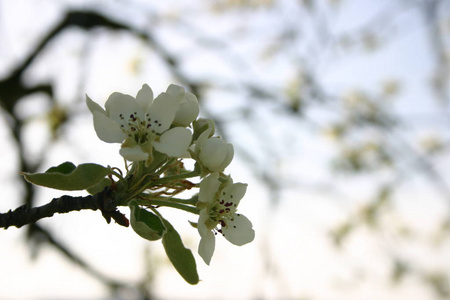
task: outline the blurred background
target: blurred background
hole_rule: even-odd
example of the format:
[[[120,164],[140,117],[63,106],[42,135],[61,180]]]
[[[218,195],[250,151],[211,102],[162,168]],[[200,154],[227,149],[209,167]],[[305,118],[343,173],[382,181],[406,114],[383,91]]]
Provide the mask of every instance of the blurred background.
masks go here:
[[[236,181],[250,184],[239,210],[251,219],[257,234],[254,242],[239,248],[219,237],[211,265],[207,267],[196,253],[199,235],[187,222],[195,217],[169,209],[161,211],[181,233],[184,243],[195,252],[201,281],[196,287],[186,284],[169,263],[159,242],[151,243],[140,238],[129,228],[106,223],[99,212],[85,211],[59,215],[19,229],[13,227],[0,232],[0,299],[400,299],[450,299],[450,159],[449,61],[450,39],[450,2],[445,0],[215,0],[207,1],[83,0],[0,0],[0,212],[5,212],[23,204],[42,205],[63,193],[27,185],[19,175],[19,171],[38,172],[65,161],[80,163],[91,162],[123,168],[118,145],[102,143],[95,135],[91,116],[84,103],[85,93],[102,105],[114,91],[135,95],[145,82],[159,95],[172,83],[179,84],[198,96],[202,117],[215,119],[218,133],[235,146],[235,159],[227,170]]]

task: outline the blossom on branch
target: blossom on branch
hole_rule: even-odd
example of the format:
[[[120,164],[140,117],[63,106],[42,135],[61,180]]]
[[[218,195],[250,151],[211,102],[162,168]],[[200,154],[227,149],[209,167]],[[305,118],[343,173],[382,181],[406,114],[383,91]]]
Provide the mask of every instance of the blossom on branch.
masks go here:
[[[195,143],[194,150],[195,156],[202,167],[209,172],[223,172],[226,167],[230,164],[233,158],[234,154],[234,149],[232,144],[226,142],[219,137],[213,137],[213,128],[209,128],[202,132]]]
[[[154,99],[152,89],[145,83],[136,97],[116,92],[109,97],[105,104],[105,110],[87,96],[86,99],[87,105],[93,115],[94,121],[94,127],[98,137],[102,140],[109,143],[123,143],[120,153],[127,161],[144,161],[151,162],[153,149],[157,151],[172,157],[178,157],[185,156],[193,135],[190,130],[186,128],[198,116],[198,102],[194,95],[185,92],[181,86],[170,85],[165,93],[162,93]]]
[[[197,206],[200,210],[199,220],[197,226],[201,238],[198,250],[199,254],[208,266],[210,262],[215,249],[215,235],[220,232],[230,243],[240,246],[252,242],[255,236],[255,231],[253,230],[251,221],[243,215],[237,213],[237,208],[246,191],[247,184],[239,183],[233,183],[232,178],[228,176],[219,178],[219,173],[214,173],[203,179],[200,185],[200,189]]]

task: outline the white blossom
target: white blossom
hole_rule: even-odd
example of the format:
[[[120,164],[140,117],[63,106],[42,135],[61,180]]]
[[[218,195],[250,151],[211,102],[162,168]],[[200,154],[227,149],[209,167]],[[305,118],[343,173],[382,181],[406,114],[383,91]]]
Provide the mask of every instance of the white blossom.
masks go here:
[[[230,177],[225,177],[225,182],[221,182],[218,173],[214,173],[203,179],[200,185],[199,200],[197,205],[200,209],[199,220],[197,226],[201,238],[198,250],[199,254],[208,266],[210,262],[215,249],[215,234],[220,233],[232,244],[240,246],[253,241],[255,234],[250,220],[241,214],[237,213],[237,208],[246,191],[247,184],[239,183],[234,183]]]
[[[211,172],[223,172],[225,168],[229,165],[233,158],[234,154],[234,149],[232,144],[226,142],[219,137],[211,137],[212,128],[208,128],[208,129],[201,133],[199,137],[195,143],[194,152],[197,159],[200,164],[205,168]]]
[[[151,160],[153,148],[160,152],[173,157],[185,156],[192,138],[191,131],[184,127],[190,124],[186,124],[192,117],[192,113],[188,112],[189,117],[183,118],[184,114],[180,111],[182,101],[188,102],[183,88],[175,85],[170,85],[165,93],[161,94],[153,100],[153,91],[145,83],[135,98],[129,95],[114,92],[106,101],[104,110],[87,96],[86,99],[87,105],[94,117],[94,127],[98,137],[102,140],[109,143],[122,143],[120,154],[129,161],[136,161]],[[186,122],[179,122],[183,127],[171,127],[177,115]]]

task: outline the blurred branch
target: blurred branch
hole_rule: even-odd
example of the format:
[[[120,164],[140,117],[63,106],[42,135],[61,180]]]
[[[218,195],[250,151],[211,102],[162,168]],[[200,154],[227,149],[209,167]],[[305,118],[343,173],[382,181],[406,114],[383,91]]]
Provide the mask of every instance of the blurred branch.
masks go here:
[[[128,287],[125,284],[110,278],[96,270],[85,261],[73,252],[67,247],[63,245],[60,241],[56,240],[49,231],[37,224],[33,224],[30,227],[30,233],[35,237],[39,237],[39,243],[44,241],[55,248],[62,254],[70,261],[74,263],[80,267],[85,271],[104,284],[109,287],[112,291],[116,291],[120,288],[124,288]]]
[[[442,21],[439,17],[439,13],[442,8],[442,1],[432,0],[422,2],[423,9],[422,11],[426,22],[429,28],[429,33],[428,35],[431,47],[430,48],[435,58],[435,66],[434,77],[432,82],[437,97],[443,103],[447,103],[449,99],[447,90],[448,86],[448,82],[450,75],[448,55],[448,50],[445,44],[442,27]]]

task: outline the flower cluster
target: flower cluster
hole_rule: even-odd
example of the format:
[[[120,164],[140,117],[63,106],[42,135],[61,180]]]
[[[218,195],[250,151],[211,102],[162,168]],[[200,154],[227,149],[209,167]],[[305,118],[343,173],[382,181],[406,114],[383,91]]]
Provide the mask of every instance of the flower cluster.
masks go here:
[[[153,159],[153,148],[160,152],[172,157],[180,157],[186,154],[192,138],[191,132],[186,128],[197,118],[199,111],[197,98],[192,93],[185,93],[184,88],[174,85],[170,85],[166,92],[153,99],[153,93],[150,87],[145,84],[135,97],[115,92],[106,101],[104,110],[87,96],[87,105],[93,115],[95,131],[100,139],[109,143],[123,143],[120,153],[127,161],[145,161],[149,165]]]
[[[129,184],[130,202],[138,203],[154,210],[156,206],[169,206],[183,209],[199,214],[198,223],[191,223],[198,231],[201,237],[198,252],[205,262],[209,264],[215,248],[215,235],[219,233],[232,243],[240,246],[252,241],[255,234],[250,221],[244,216],[236,212],[237,208],[246,191],[247,185],[242,183],[233,183],[232,178],[223,172],[235,156],[233,146],[215,135],[215,123],[209,119],[198,118],[199,108],[196,96],[187,92],[180,86],[171,85],[154,99],[152,89],[146,83],[135,97],[117,92],[112,94],[105,103],[105,110],[87,96],[86,99],[87,105],[93,116],[95,132],[100,139],[109,143],[121,143],[120,154],[135,167],[129,172],[136,172],[126,177],[135,184]],[[199,187],[198,197],[192,198],[194,202],[172,197],[185,189],[189,189],[193,186]],[[195,169],[190,172],[184,170],[182,159],[195,159]],[[186,178],[196,176],[201,177],[201,182],[197,184],[189,183]],[[144,182],[146,178],[151,178],[152,182]]]

